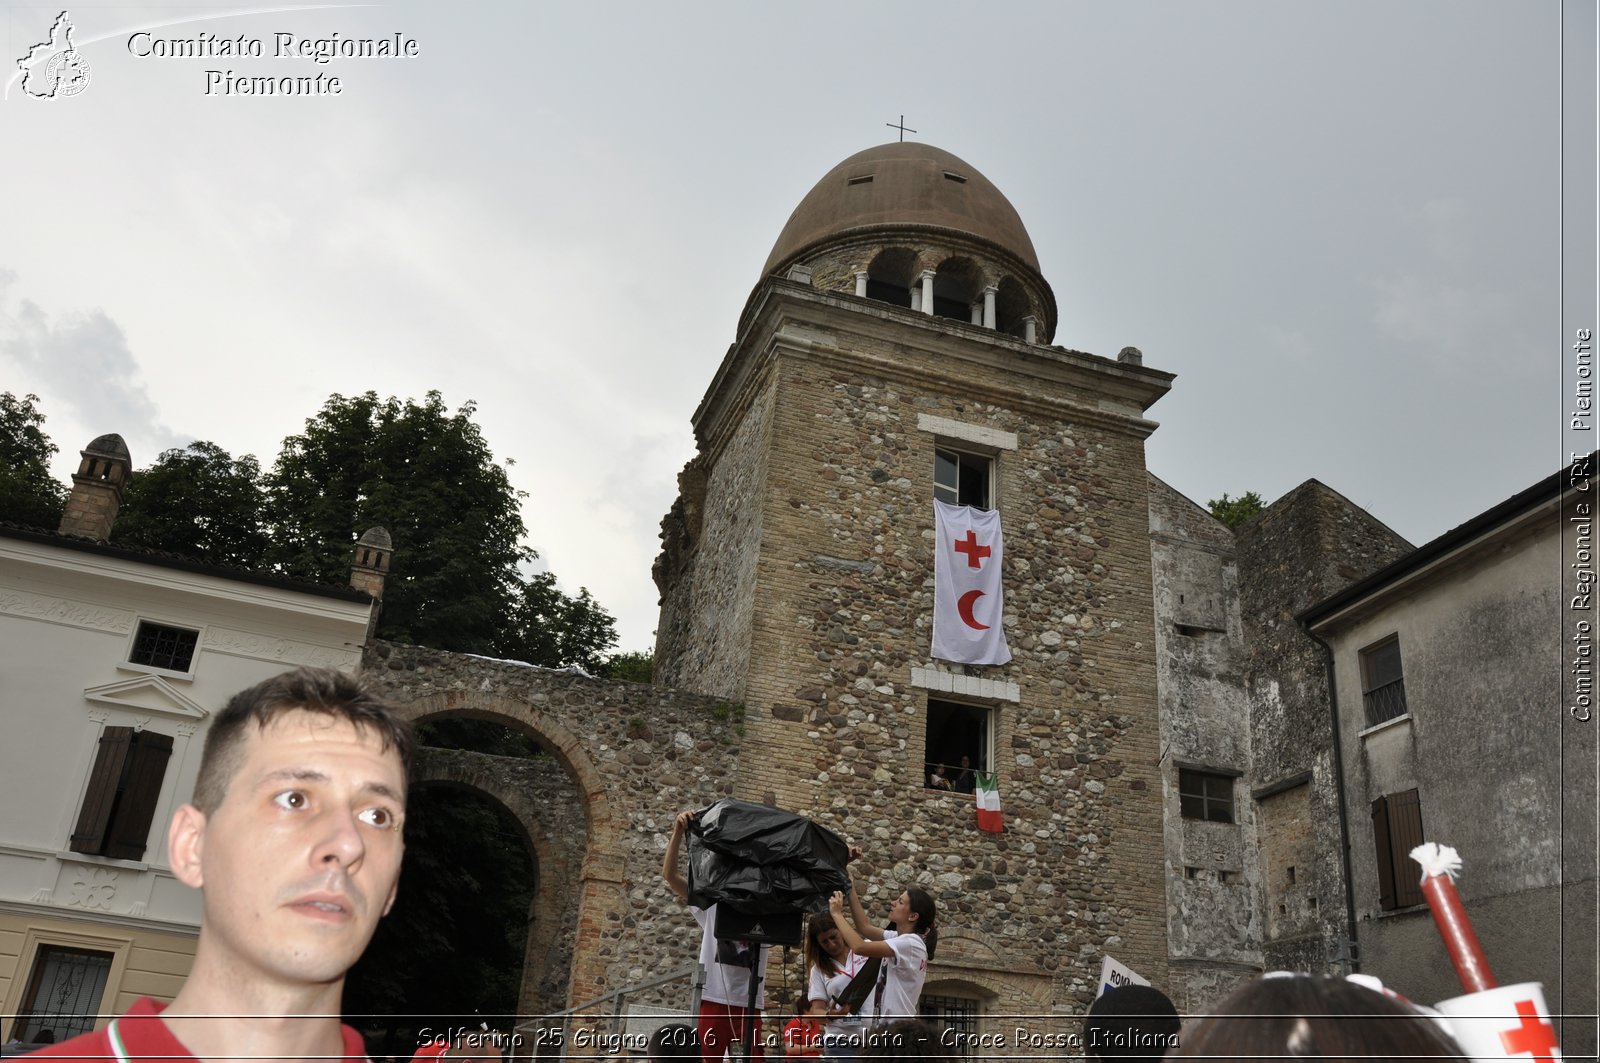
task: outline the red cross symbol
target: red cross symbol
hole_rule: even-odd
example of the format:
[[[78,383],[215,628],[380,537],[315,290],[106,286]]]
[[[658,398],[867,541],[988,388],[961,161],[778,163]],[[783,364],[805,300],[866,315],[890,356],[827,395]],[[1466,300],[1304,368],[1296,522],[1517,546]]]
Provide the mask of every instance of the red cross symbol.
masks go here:
[[[969,529],[964,540],[955,540],[954,549],[959,553],[966,554],[969,568],[976,569],[981,567],[981,560],[990,556],[992,550],[988,547],[978,545],[974,531]]]
[[[1533,1001],[1517,1001],[1515,1006],[1519,1020],[1518,1028],[1502,1031],[1499,1036],[1505,1051],[1510,1054],[1530,1054],[1539,1063],[1551,1063],[1555,1058],[1550,1051],[1559,1048],[1552,1024],[1541,1019]]]

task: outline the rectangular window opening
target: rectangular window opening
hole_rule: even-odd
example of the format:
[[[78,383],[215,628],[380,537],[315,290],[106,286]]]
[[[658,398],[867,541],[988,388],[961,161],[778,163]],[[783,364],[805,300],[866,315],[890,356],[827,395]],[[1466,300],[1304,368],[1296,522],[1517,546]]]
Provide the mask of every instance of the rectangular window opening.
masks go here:
[[[969,178],[952,172],[946,171],[942,174],[947,180],[958,183],[966,183]]]
[[[917,1006],[921,1017],[931,1021],[936,1026],[942,1024],[947,1032],[945,1043],[954,1049],[955,1058],[967,1060],[975,1058],[973,1047],[977,1039],[980,1002],[971,998],[923,993]]]
[[[992,509],[992,489],[994,459],[989,456],[943,448],[935,448],[934,495],[937,500],[956,505],[964,505],[983,510]]]
[[[972,794],[976,788],[976,774],[993,772],[992,750],[996,710],[992,707],[936,700],[928,700],[924,777],[925,788]]]
[[[190,672],[199,635],[198,631],[140,620],[129,659],[131,663],[178,672]]]
[[[1180,811],[1183,818],[1225,823],[1234,823],[1234,778],[1228,775],[1189,769],[1179,769],[1179,785]]]
[[[865,175],[854,177],[847,179],[847,185],[853,186],[870,183],[874,180],[874,175]]]
[[[150,731],[136,731],[130,727],[107,726],[102,733],[76,827],[68,843],[72,852],[136,861],[144,858],[173,742],[173,737]]]
[[[113,957],[109,952],[42,945],[38,949],[17,1017],[12,1036],[25,1043],[39,1043],[41,1038],[56,1043],[92,1030],[98,1016]]]
[[[1397,636],[1391,636],[1385,640],[1360,652],[1363,698],[1368,727],[1399,717],[1407,712],[1401,654]]]

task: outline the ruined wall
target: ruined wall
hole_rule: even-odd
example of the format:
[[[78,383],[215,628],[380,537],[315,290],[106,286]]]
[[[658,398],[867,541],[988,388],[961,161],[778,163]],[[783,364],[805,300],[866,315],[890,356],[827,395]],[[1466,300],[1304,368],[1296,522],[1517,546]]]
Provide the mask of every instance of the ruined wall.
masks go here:
[[[767,447],[773,400],[772,387],[763,387],[751,398],[748,413],[705,453],[695,458],[680,477],[680,498],[663,523],[664,548],[653,573],[663,598],[654,660],[654,681],[660,685],[705,693],[737,701],[745,683],[755,595],[755,568],[762,531],[760,500],[765,491]]]
[[[1245,656],[1233,533],[1200,506],[1151,475],[1149,518],[1163,758],[1164,830],[1168,934],[1172,968],[1169,994],[1181,1010],[1199,1010],[1261,968],[1261,881],[1256,849],[1256,807],[1249,797],[1252,766],[1249,706],[1244,677]],[[1233,777],[1233,823],[1184,818],[1178,793],[1179,771],[1185,767]]]
[[[868,849],[856,875],[868,909],[881,914],[905,883],[920,882],[935,892],[947,935],[930,974],[999,1009],[1075,1011],[1091,998],[1101,955],[1111,953],[1160,983],[1167,977],[1147,495],[1142,439],[1149,426],[1106,394],[1054,384],[1042,373],[1021,385],[1011,373],[1014,341],[968,339],[969,329],[895,312],[851,311],[784,323],[771,345],[747,356],[770,357],[777,390],[764,507],[739,792],[814,816]],[[941,436],[920,425],[923,415],[1016,437],[1016,448],[995,447],[998,504],[1006,530],[1006,627],[1015,659],[1004,667],[967,669],[931,663],[933,451]],[[922,788],[930,674],[950,683],[995,714],[996,762],[1007,831],[996,836],[977,832],[971,797]],[[1087,373],[1135,375],[1111,361],[1096,359]],[[1016,701],[999,692],[1014,683]]]
[[[1348,938],[1338,800],[1334,771],[1325,651],[1293,620],[1296,614],[1409,552],[1410,544],[1334,491],[1312,479],[1293,490],[1237,531],[1241,606],[1247,650],[1246,680],[1250,698],[1253,790],[1272,791],[1305,778],[1309,789],[1304,802],[1315,857],[1308,869],[1295,864],[1298,890],[1319,900],[1315,918],[1303,910],[1296,919],[1272,922],[1262,945],[1267,969],[1347,970]],[[1296,845],[1262,836],[1262,852],[1281,856],[1302,851]],[[1275,817],[1271,828],[1299,835],[1308,827],[1298,816]],[[1288,864],[1262,863],[1264,881],[1286,881]],[[1351,809],[1352,824],[1360,810]]]

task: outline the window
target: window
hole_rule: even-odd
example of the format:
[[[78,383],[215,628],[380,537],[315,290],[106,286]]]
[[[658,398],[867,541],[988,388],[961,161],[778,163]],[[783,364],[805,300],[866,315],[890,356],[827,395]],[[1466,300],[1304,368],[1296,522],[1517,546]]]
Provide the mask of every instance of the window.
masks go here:
[[[144,856],[173,740],[167,735],[125,727],[106,727],[101,738],[76,828],[70,839],[71,851],[120,859],[139,860]]]
[[[1368,727],[1402,716],[1408,711],[1405,696],[1401,656],[1397,637],[1391,637],[1383,642],[1360,652],[1364,702]]]
[[[140,621],[129,658],[131,663],[178,672],[189,672],[199,637],[199,631]]]
[[[930,699],[928,703],[927,738],[925,747],[924,786],[937,789],[950,789],[965,793],[972,793],[976,787],[975,773],[993,771],[991,761],[993,709],[989,707]],[[942,779],[946,785],[941,785],[936,779]]]
[[[1179,769],[1179,782],[1180,810],[1183,818],[1225,823],[1234,823],[1233,791],[1235,779],[1230,775],[1187,769]]]
[[[1420,886],[1420,868],[1409,856],[1410,852],[1424,841],[1418,789],[1406,791],[1381,797],[1371,804],[1381,908],[1388,910],[1425,903]]]
[[[35,1043],[46,1030],[56,1042],[93,1030],[99,1011],[113,956],[107,952],[42,945],[38,949],[12,1036],[26,1043]]]
[[[936,499],[953,505],[965,505],[984,510],[992,509],[992,496],[990,487],[994,462],[992,457],[941,448],[935,448],[934,494]]]
[[[918,1009],[921,1017],[931,1021],[936,1028],[942,1023],[948,1033],[942,1036],[943,1043],[955,1046],[957,1059],[973,1059],[978,1031],[979,1001],[971,998],[924,993],[920,998]]]

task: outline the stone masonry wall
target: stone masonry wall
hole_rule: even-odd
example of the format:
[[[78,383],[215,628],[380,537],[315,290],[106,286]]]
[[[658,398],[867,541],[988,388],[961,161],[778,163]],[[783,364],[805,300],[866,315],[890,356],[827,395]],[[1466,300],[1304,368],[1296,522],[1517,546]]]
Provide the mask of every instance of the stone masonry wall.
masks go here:
[[[1150,536],[1154,582],[1158,678],[1163,746],[1167,913],[1172,972],[1169,993],[1181,1010],[1201,1010],[1261,967],[1261,871],[1255,848],[1256,808],[1248,798],[1251,761],[1249,702],[1245,687],[1243,626],[1239,611],[1238,573],[1233,532],[1201,507],[1154,476],[1150,477]],[[1232,823],[1210,822],[1182,817],[1178,785],[1182,767],[1236,775]]]
[[[679,481],[704,478],[703,495],[684,498],[663,523],[665,544],[655,577],[663,598],[654,663],[656,684],[738,700],[742,695],[749,659],[756,562],[762,530],[760,499],[765,490],[767,441],[773,398],[770,387],[754,396],[749,414],[724,445],[694,460]]]
[[[515,808],[531,835],[547,837],[551,854],[573,853],[572,980],[562,1005],[582,1003],[610,990],[642,982],[693,960],[699,947],[699,928],[662,882],[659,870],[674,815],[682,809],[703,807],[731,793],[744,730],[740,706],[713,698],[638,684],[587,678],[520,664],[375,641],[367,647],[362,676],[416,721],[448,713],[494,720],[532,736],[551,752],[562,778],[543,777],[533,791],[511,771],[488,770],[480,779],[456,779],[487,793],[553,794],[551,806]],[[524,972],[524,999],[540,992],[545,972],[533,963]],[[688,980],[661,988],[658,999],[686,1006]],[[575,825],[559,809],[570,806],[583,810],[582,836],[569,836]],[[567,910],[545,893],[554,885],[541,879],[535,903]]]
[[[1141,426],[1098,411],[1093,393],[1033,390],[1019,395],[1004,366],[952,377],[952,363],[913,343],[877,340],[806,323],[818,354],[777,356],[777,387],[747,701],[747,751],[739,763],[739,792],[814,816],[868,849],[856,875],[869,910],[881,913],[905,883],[920,882],[935,892],[947,935],[930,974],[992,1001],[1033,1002],[1022,1011],[1076,1011],[1093,996],[1101,955],[1111,953],[1160,983],[1166,980],[1166,947],[1147,496]],[[996,701],[995,755],[1007,831],[996,836],[977,831],[970,797],[922,789],[927,693],[911,683],[911,668],[927,666],[932,604],[932,484],[934,436],[917,428],[921,413],[1017,434],[1018,449],[997,454],[997,498],[1006,529],[1006,626],[1015,659],[1007,666],[966,671],[1019,686],[1020,702]],[[932,325],[929,346],[951,342]]]
[[[1306,802],[1316,858],[1308,874],[1297,866],[1297,885],[1318,899],[1317,915],[1276,924],[1283,936],[1269,936],[1263,944],[1268,969],[1343,970],[1348,937],[1338,800],[1334,769],[1325,651],[1294,622],[1296,614],[1412,550],[1410,544],[1337,493],[1313,479],[1291,491],[1238,531],[1242,610],[1249,653],[1247,676],[1250,694],[1254,787],[1268,789],[1308,774],[1310,788]],[[1305,828],[1296,818],[1286,817],[1274,826],[1297,833]],[[1284,848],[1277,841],[1262,839],[1263,851]],[[1284,868],[1268,866],[1265,875],[1286,875]]]

